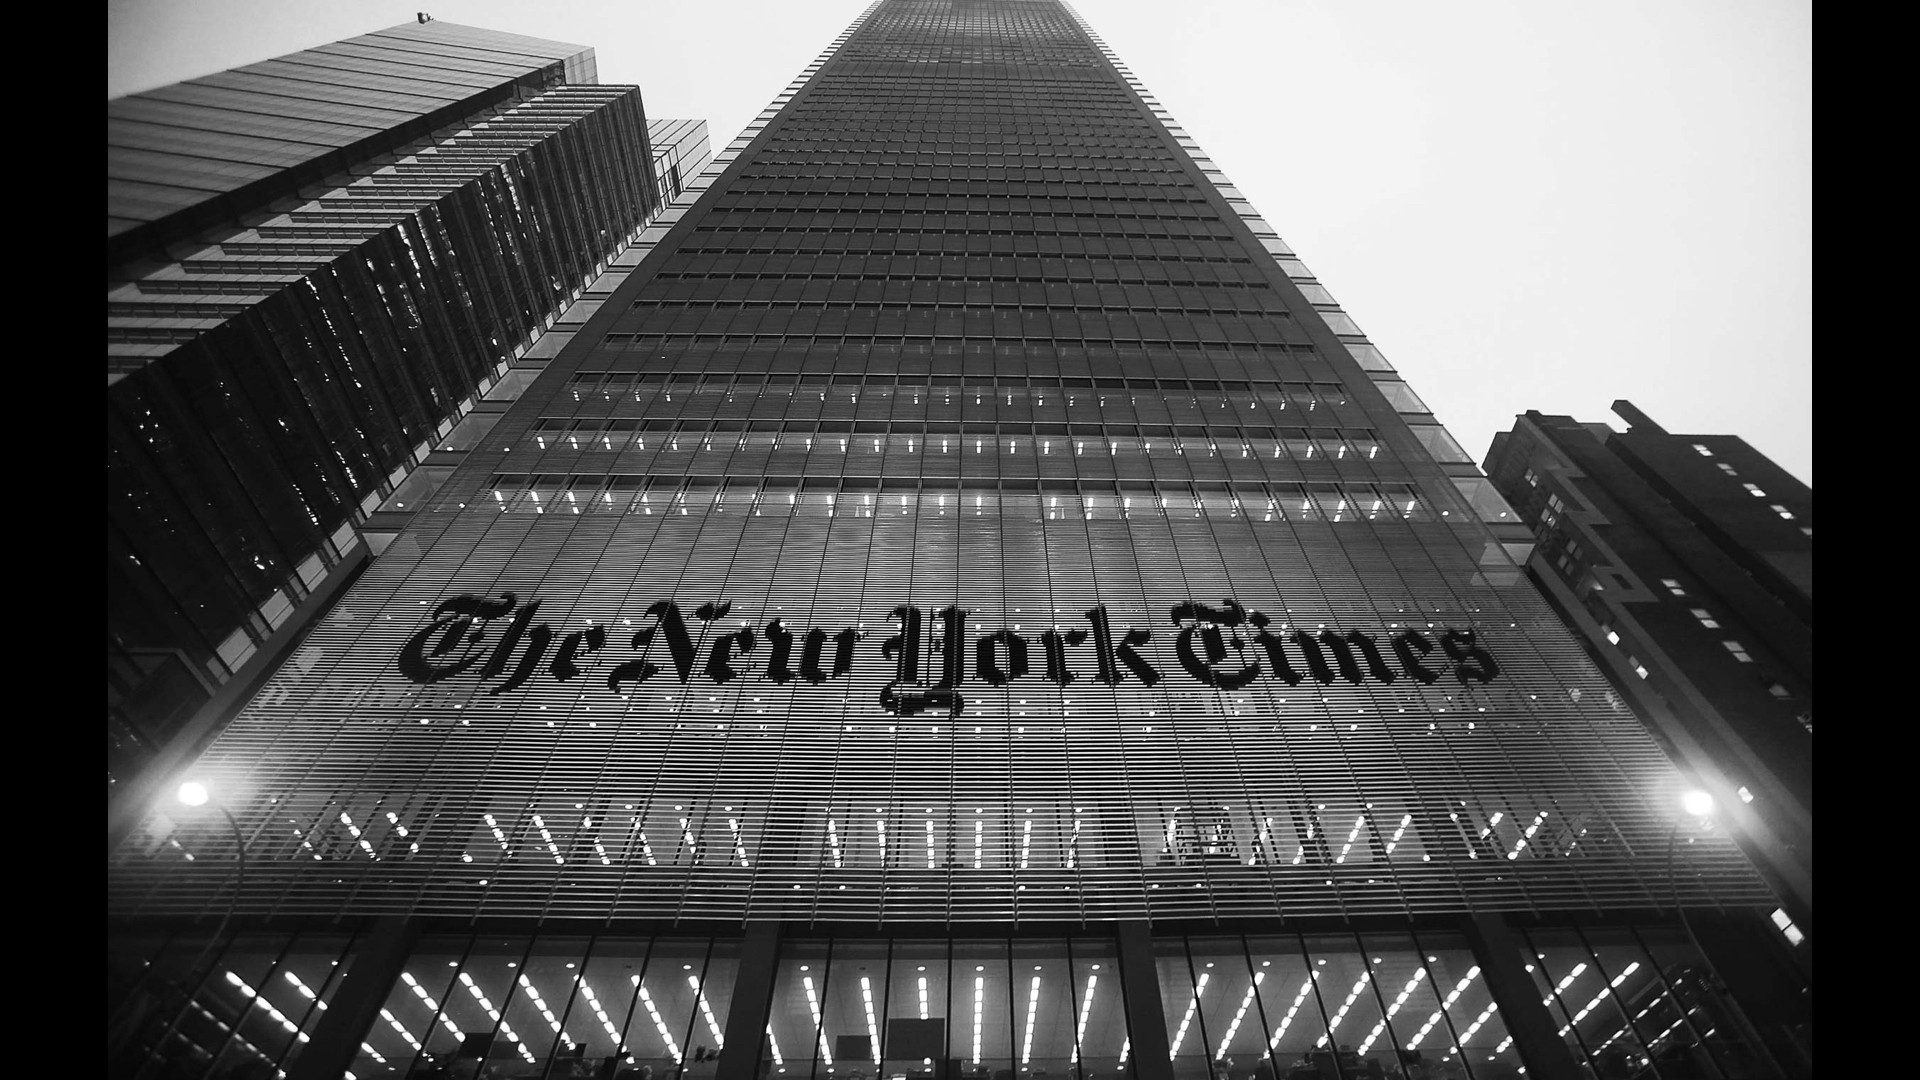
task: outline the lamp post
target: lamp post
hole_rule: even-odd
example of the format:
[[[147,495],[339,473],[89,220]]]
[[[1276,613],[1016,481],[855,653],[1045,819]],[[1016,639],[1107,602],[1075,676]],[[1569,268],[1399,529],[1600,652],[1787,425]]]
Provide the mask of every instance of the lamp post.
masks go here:
[[[233,894],[226,911],[206,948],[210,949],[219,941],[235,912],[244,887],[246,868],[246,840],[236,818],[224,803],[213,799],[211,791],[204,783],[197,780],[189,780],[181,783],[176,796],[182,804],[191,807],[199,807],[211,803],[225,818],[235,838],[236,866]]]
[[[1702,996],[1711,992],[1723,995],[1728,1018],[1737,1029],[1750,1054],[1758,1057],[1762,1068],[1771,1067],[1773,1076],[1783,1076],[1784,1072],[1768,1050],[1737,1000],[1733,999],[1709,953],[1702,947],[1680,898],[1680,888],[1676,873],[1678,830],[1683,822],[1691,819],[1698,824],[1709,825],[1716,804],[1711,794],[1701,789],[1690,789],[1681,795],[1679,803],[1681,813],[1675,816],[1669,831],[1666,861],[1666,872],[1674,911],[1694,952],[1709,978],[1700,980]],[[1674,1003],[1683,1019],[1689,1014],[1685,1004],[1675,995]]]
[[[185,977],[182,982],[187,998],[140,1068],[139,1075],[144,1075],[148,1069],[161,1062],[161,1056],[175,1031],[191,1009],[199,987],[211,974],[211,970],[202,975],[200,965],[208,960],[223,938],[235,914],[244,889],[246,870],[246,840],[237,820],[229,808],[215,797],[205,782],[189,779],[178,786],[176,797],[181,804],[190,808],[199,808],[211,803],[226,819],[235,840],[235,870],[232,896],[220,922],[206,943],[185,970]],[[229,1037],[237,1032],[237,1025],[229,1031]]]

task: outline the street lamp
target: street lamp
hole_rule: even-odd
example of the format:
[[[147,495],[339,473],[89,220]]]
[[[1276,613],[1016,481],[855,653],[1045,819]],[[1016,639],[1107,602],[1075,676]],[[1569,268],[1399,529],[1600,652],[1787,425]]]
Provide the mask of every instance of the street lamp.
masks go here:
[[[196,780],[186,780],[177,788],[176,797],[182,805],[192,808],[203,807],[210,803],[224,815],[234,836],[236,857],[233,893],[222,919],[209,939],[186,969],[186,978],[183,985],[188,988],[188,998],[155,1046],[148,1066],[158,1060],[161,1051],[192,1007],[197,986],[212,974],[210,969],[205,975],[200,973],[201,964],[213,958],[235,914],[244,889],[246,869],[246,843],[244,835],[232,811],[215,797],[206,783]],[[228,1037],[238,1033],[237,1021]]]
[[[1686,909],[1681,902],[1679,882],[1676,875],[1677,837],[1681,824],[1690,818],[1697,824],[1711,826],[1710,818],[1716,804],[1711,794],[1704,790],[1696,788],[1685,791],[1679,799],[1680,814],[1675,816],[1668,836],[1666,870],[1674,911],[1692,949],[1709,977],[1701,987],[1701,992],[1730,996],[1727,986],[1712,958],[1700,943]],[[1758,1055],[1763,1065],[1772,1065],[1776,1077],[1784,1074],[1737,1000],[1725,1000],[1726,1013],[1751,1053]],[[1687,1014],[1686,1005],[1676,995],[1675,1006],[1684,1018]]]

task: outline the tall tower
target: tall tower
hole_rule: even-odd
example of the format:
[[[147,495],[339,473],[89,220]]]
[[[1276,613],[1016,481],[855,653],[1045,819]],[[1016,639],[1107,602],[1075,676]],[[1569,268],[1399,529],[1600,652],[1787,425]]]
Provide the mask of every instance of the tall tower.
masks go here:
[[[678,152],[705,154],[704,125],[678,120],[648,125],[637,88],[596,86],[591,49],[436,22],[423,21],[108,102],[109,783],[118,800],[149,768],[192,751],[280,659],[286,643],[331,600],[486,422],[489,393],[514,359],[527,354],[677,187]]]
[[[1405,383],[1311,274],[1069,8],[1053,0],[884,0],[868,10],[649,228],[596,313],[556,356],[526,360],[519,398],[197,765],[233,815],[157,815],[118,849],[109,898],[143,982],[206,988],[176,1029],[244,1031],[260,1057],[317,1073],[461,1058],[696,1075],[1145,1076],[1567,1076],[1666,1061],[1734,1076],[1791,1047],[1791,1024],[1707,977],[1762,932],[1772,895],[1724,834],[1678,814],[1681,778],[1515,565],[1529,537]],[[249,930],[208,962],[144,929],[223,910]],[[359,945],[276,935],[357,927]],[[322,1018],[282,975],[331,1002]],[[286,1022],[248,1026],[264,999]]]

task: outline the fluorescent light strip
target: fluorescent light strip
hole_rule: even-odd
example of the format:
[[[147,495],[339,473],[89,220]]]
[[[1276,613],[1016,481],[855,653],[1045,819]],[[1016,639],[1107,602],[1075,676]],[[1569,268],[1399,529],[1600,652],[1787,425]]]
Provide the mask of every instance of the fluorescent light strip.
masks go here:
[[[734,841],[736,854],[742,867],[750,867],[750,862],[744,847],[741,832],[736,818],[728,817],[728,825]]]
[[[1615,977],[1581,1008],[1576,1012],[1571,1021],[1560,1030],[1560,1035],[1563,1036],[1584,1019],[1641,965],[1634,960],[1620,974]]]
[[[1461,1034],[1458,1045],[1449,1048],[1446,1055],[1450,1055],[1462,1048],[1467,1041],[1471,1039],[1498,1008],[1498,1003],[1494,1002],[1489,1004]]]
[[[1098,974],[1090,974],[1084,994],[1076,1030],[1075,1041],[1071,1061],[1077,1063],[1079,1059],[1080,1048],[1084,1039],[1097,982]]]
[[[594,849],[600,860],[604,866],[611,866],[610,857],[597,833],[593,840]],[[593,826],[590,815],[583,815],[581,822],[582,829],[591,830]]]
[[[632,830],[637,836],[641,846],[642,853],[649,866],[658,866],[657,860],[645,833],[641,828],[641,821],[636,816],[632,824]]]
[[[1170,1046],[1170,1060],[1176,1057],[1198,1007],[1201,996],[1210,978],[1210,973],[1201,973],[1195,985],[1193,994]]]
[[[880,1064],[880,1039],[878,1031],[872,991],[869,977],[861,976],[860,982],[864,1011],[870,1037],[873,1059],[876,1066]]]
[[[1037,1005],[1041,983],[1041,977],[1036,975],[1031,980],[1029,998],[1026,1013],[1026,1026],[1023,1038],[1020,1063],[1024,1066],[1030,1064],[1032,1043]]]
[[[407,1044],[417,1052],[423,1049],[421,1043],[410,1034],[407,1030],[392,1014],[388,1009],[383,1007],[379,1010],[381,1018],[387,1021],[392,1028],[396,1031]]]
[[[530,999],[553,1030],[571,1050],[577,1045],[562,1029],[559,1021],[524,972],[518,976],[518,982],[526,996]]]
[[[351,819],[347,813],[341,812],[338,819],[348,830],[350,834],[358,843],[359,847],[365,851],[371,859],[377,860],[378,856],[370,844],[364,837],[362,831]]]
[[[455,1039],[463,1039],[464,1035],[461,1031],[441,1009],[439,1005],[409,973],[403,971],[402,979],[431,1012],[439,1015],[439,1020]],[[305,987],[301,986],[302,991],[306,992]],[[323,1009],[325,1003],[320,1003]],[[288,978],[292,979],[290,972]]]
[[[1542,810],[1535,817],[1529,825],[1524,829],[1521,837],[1507,855],[1508,860],[1514,860],[1518,858],[1522,850],[1526,848],[1530,840],[1536,833],[1548,816],[1548,811]]]
[[[1288,1008],[1270,1040],[1269,1050],[1276,1049],[1287,1029],[1293,1021],[1306,997],[1312,988],[1314,980],[1318,979],[1318,972],[1312,972],[1302,984],[1295,998]]]
[[[1434,1011],[1405,1047],[1409,1051],[1417,1049],[1420,1043],[1442,1017],[1444,1009],[1452,1005],[1468,987],[1481,974],[1481,969],[1476,965],[1470,968],[1466,976],[1460,980],[1443,1002],[1441,1008]]]
[[[784,1059],[780,1051],[772,1028],[770,1024],[766,1028],[769,1050],[775,1066],[784,1066]]]
[[[920,1019],[925,1020],[929,1018],[928,980],[922,975],[918,980],[918,999]]]
[[[1386,846],[1386,853],[1390,855],[1395,849],[1410,825],[1412,820],[1411,815],[1407,813],[1402,819]]]
[[[301,1043],[310,1042],[310,1036],[303,1032],[256,990],[232,971],[227,971],[226,976],[228,981],[242,992],[245,997],[256,1002],[267,1015],[278,1023]],[[400,1029],[404,1037],[411,1039],[404,1029]],[[419,1049],[418,1044],[414,1043],[415,1050]]]
[[[1356,820],[1352,827],[1340,853],[1335,859],[1335,863],[1344,863],[1345,859],[1353,846],[1365,823],[1365,815],[1361,814]]]
[[[1371,979],[1371,972],[1364,972],[1354,984],[1346,998],[1331,1019],[1325,1032],[1316,1042],[1316,1048],[1328,1045],[1334,1031],[1340,1024]]]
[[[834,868],[838,869],[842,868],[842,854],[837,835],[836,822],[829,817],[827,824],[827,832]]]
[[[1419,967],[1390,1005],[1381,1021],[1377,1022],[1374,1028],[1360,1046],[1357,1052],[1364,1055],[1384,1030],[1388,1021],[1395,1016],[1418,986],[1428,976],[1425,967]]]
[[[622,1047],[620,1036],[593,990],[583,977],[579,984],[583,997],[607,1033],[616,1052]]]
[[[697,976],[689,975],[688,979],[689,987],[695,991],[698,1004],[715,1042],[716,1049],[724,1049],[723,1035]]]
[[[803,977],[803,985],[814,1028],[819,1034],[820,1052],[824,1064],[830,1067],[833,1061],[822,1025],[820,1006],[811,975]],[[922,1018],[925,1019],[925,987],[922,979]]]
[[[1124,1038],[1118,1061],[1119,1065],[1124,1066],[1126,1063],[1130,1054],[1130,1037]]]
[[[979,1064],[981,1059],[982,1037],[982,1022],[984,999],[984,977],[976,977],[974,991],[972,1039],[972,1064]]]
[[[483,814],[484,823],[488,826],[502,851],[510,855],[511,851],[505,833],[499,826],[495,818],[491,813]]]
[[[1256,995],[1257,989],[1264,979],[1265,971],[1256,974],[1222,1039],[1216,1054],[1216,1060],[1224,1059],[1228,1049]]]
[[[683,1064],[683,1056],[670,1031],[652,1000],[649,992],[638,976],[633,976],[632,980],[638,989],[640,999],[663,1040],[669,1054],[677,1064]]]

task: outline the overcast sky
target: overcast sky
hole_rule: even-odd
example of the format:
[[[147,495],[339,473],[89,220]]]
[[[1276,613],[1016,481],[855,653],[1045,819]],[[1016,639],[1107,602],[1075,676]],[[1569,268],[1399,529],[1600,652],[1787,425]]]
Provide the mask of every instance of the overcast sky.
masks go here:
[[[1811,3],[1779,0],[1613,0],[1601,5],[1512,0],[1181,0],[1079,0],[1077,8],[1286,239],[1477,459],[1517,413],[1532,409],[1616,424],[1608,405],[1626,397],[1673,433],[1738,434],[1811,483]],[[719,148],[866,6],[866,0],[548,0],[418,0],[437,19],[591,45],[602,81],[640,84],[649,116],[706,118]],[[109,98],[413,20],[416,8],[362,0],[109,0]]]

